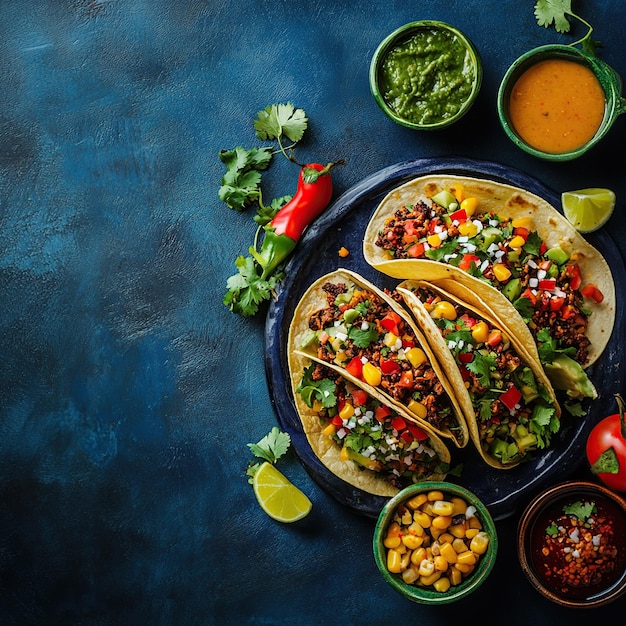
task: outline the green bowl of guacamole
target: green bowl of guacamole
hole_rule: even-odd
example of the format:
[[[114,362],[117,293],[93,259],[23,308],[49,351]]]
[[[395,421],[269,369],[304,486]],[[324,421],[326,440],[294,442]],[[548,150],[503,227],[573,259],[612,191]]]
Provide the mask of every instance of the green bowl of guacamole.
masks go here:
[[[369,78],[371,91],[378,105],[391,120],[405,127],[421,130],[433,130],[446,127],[460,119],[471,107],[479,92],[482,80],[482,65],[479,53],[471,41],[458,29],[441,21],[423,20],[406,24],[392,32],[380,43],[371,60]]]

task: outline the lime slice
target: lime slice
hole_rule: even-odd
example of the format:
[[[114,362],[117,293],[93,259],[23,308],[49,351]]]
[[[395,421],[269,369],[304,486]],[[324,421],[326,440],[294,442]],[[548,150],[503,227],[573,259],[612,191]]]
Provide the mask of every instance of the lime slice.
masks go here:
[[[579,190],[563,192],[561,198],[564,215],[577,230],[582,233],[587,233],[595,231],[604,225],[612,215],[616,201],[615,193],[609,189],[601,188],[588,188]]]
[[[288,480],[275,466],[268,462],[263,462],[252,479],[254,492],[261,507],[269,516],[278,521],[287,523],[294,522],[306,516],[312,508],[312,504],[308,497]]]

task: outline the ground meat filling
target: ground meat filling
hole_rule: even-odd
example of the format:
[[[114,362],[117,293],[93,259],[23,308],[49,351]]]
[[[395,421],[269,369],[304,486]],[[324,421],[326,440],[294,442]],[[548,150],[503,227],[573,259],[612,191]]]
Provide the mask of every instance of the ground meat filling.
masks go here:
[[[425,362],[414,368],[407,359],[396,359],[400,372],[383,374],[379,389],[405,406],[414,398],[427,408],[427,415],[424,419],[439,430],[454,430],[458,428],[451,407],[450,400],[430,363]],[[359,323],[365,322],[376,327],[379,338],[364,348],[358,347],[348,340],[346,343],[345,355],[347,361],[355,357],[364,358],[377,366],[383,359],[395,358],[384,342],[385,331],[380,324],[380,320],[392,310],[389,304],[373,293],[360,289],[356,289],[348,307],[355,308],[361,303],[366,303],[365,313],[359,319]],[[335,299],[339,294],[349,292],[345,284],[336,284],[328,282],[322,288],[326,294],[328,306],[313,313],[309,319],[309,328],[316,332],[331,327],[335,321],[341,320],[345,307],[335,306]],[[317,357],[332,364],[336,355],[324,345],[319,345]],[[410,370],[413,374],[413,384],[409,386],[399,386],[403,373]],[[410,328],[402,321],[399,326],[405,336],[409,334],[415,345],[420,346]]]
[[[542,329],[548,329],[552,338],[560,349],[572,348],[576,352],[571,356],[584,367],[588,360],[590,341],[587,335],[587,315],[584,308],[583,298],[578,290],[570,288],[567,273],[564,268],[559,277],[558,288],[565,293],[565,308],[555,311],[551,309],[549,297],[545,292],[539,295],[533,305],[532,320],[528,325],[535,339]],[[411,251],[416,241],[424,240],[439,226],[445,222],[432,207],[420,200],[414,205],[400,207],[387,222],[376,238],[375,244],[396,259],[405,259],[412,258]],[[527,264],[522,264],[517,269],[523,290],[528,287],[531,276],[531,267]],[[481,270],[483,278],[496,284],[492,263],[484,264]],[[459,228],[454,224],[446,224],[448,242],[459,235]],[[534,256],[535,261],[541,264],[542,257]],[[567,317],[561,313],[567,309]]]

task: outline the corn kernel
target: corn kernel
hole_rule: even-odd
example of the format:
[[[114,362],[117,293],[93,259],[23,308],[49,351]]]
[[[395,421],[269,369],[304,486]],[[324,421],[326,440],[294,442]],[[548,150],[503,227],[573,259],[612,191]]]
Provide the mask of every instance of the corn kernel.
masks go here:
[[[434,580],[433,586],[436,591],[444,593],[450,589],[451,583],[448,577],[442,577],[435,581]]]
[[[405,355],[413,367],[417,367],[426,361],[427,361],[427,357],[424,351],[420,348],[416,347],[413,347],[405,352]]]
[[[449,565],[448,561],[441,555],[435,557],[434,562],[435,570],[437,571],[444,572],[448,569]]]
[[[422,545],[423,541],[423,538],[416,535],[408,534],[403,536],[401,542],[410,550],[414,550]]]
[[[441,491],[437,490],[432,490],[427,493],[427,500],[430,502],[434,502],[445,499],[444,498],[443,494]]]
[[[513,228],[526,228],[529,230],[534,230],[534,223],[532,217],[523,217],[517,218],[512,220],[511,225],[512,223]]]
[[[449,564],[453,564],[457,562],[457,553],[452,546],[452,544],[448,542],[441,544],[440,549],[440,555],[446,559]]]
[[[456,538],[463,539],[466,535],[466,527],[465,523],[459,524],[451,525],[448,530],[451,535]]]
[[[430,586],[432,585],[441,577],[442,573],[438,571],[433,572],[430,576],[420,576],[419,582],[425,586]]]
[[[466,221],[459,224],[458,229],[460,234],[467,237],[471,238],[476,236],[478,232],[478,228],[477,225],[470,221]]]
[[[395,346],[398,341],[399,337],[393,333],[391,332],[386,332],[384,338],[384,343],[387,347],[391,348]]]
[[[436,528],[443,531],[449,527],[452,519],[450,516],[438,515],[432,519],[432,527]]]
[[[440,535],[444,532],[444,529],[439,528],[431,525],[430,532],[431,535],[434,540],[438,540]]]
[[[433,504],[432,511],[434,515],[452,516],[454,507],[452,503],[448,501],[442,500],[436,500]]]
[[[406,584],[411,584],[415,582],[418,578],[418,573],[412,566],[404,570],[401,575],[403,580]]]
[[[395,573],[401,573],[401,554],[394,549],[389,549],[387,553],[387,568],[390,572]]]
[[[495,263],[493,267],[494,276],[498,281],[503,282],[509,279],[511,275],[511,271],[502,263]]]
[[[475,554],[471,550],[467,550],[462,552],[457,555],[457,564],[471,565],[475,565],[477,558]]]
[[[470,548],[474,553],[479,554],[484,554],[488,548],[489,542],[489,537],[487,533],[481,530],[477,535],[473,537],[470,543]]]
[[[375,387],[379,386],[381,382],[382,378],[382,374],[380,370],[374,365],[368,361],[363,366],[362,375],[364,380],[369,384]]]
[[[425,559],[420,562],[418,572],[419,576],[430,576],[435,570],[434,560]]]
[[[467,508],[467,504],[463,498],[457,497],[452,497],[451,502],[453,503],[454,507],[453,515],[460,514],[465,514]]]
[[[474,537],[480,532],[481,532],[479,529],[475,528],[468,528],[465,533],[465,537],[468,539],[472,539]]]
[[[406,502],[406,506],[414,510],[418,508],[427,501],[427,497],[426,493],[420,493],[412,498]]]
[[[423,528],[430,528],[432,520],[430,516],[425,513],[421,511],[416,511],[413,516],[414,521],[418,523]]]
[[[458,562],[453,565],[453,568],[460,572],[462,574],[468,575],[473,569],[473,565]]]
[[[457,569],[452,567],[449,577],[451,585],[455,586],[460,584],[462,582],[463,576],[461,572]]]
[[[414,521],[408,526],[407,531],[408,533],[419,537],[423,537],[425,534],[423,527],[419,524]]]
[[[405,570],[409,567],[410,561],[411,551],[407,551],[401,554],[401,570]]]
[[[480,521],[477,517],[473,516],[474,517],[469,518],[468,522],[470,528],[475,528],[480,530],[482,529],[482,525]]]
[[[427,558],[427,552],[424,547],[420,547],[412,552],[410,559],[411,563],[415,565],[419,566],[421,562]]]
[[[439,537],[439,543],[442,545],[446,543],[450,543],[451,544],[454,538],[449,532],[445,532],[447,533],[442,533]]]
[[[430,247],[436,248],[440,246],[442,242],[441,238],[440,238],[439,234],[435,233],[435,234],[430,235],[427,237],[427,241]]]
[[[459,538],[455,538],[452,544],[453,547],[456,552],[459,553],[463,552],[467,550],[467,547],[463,539]]]

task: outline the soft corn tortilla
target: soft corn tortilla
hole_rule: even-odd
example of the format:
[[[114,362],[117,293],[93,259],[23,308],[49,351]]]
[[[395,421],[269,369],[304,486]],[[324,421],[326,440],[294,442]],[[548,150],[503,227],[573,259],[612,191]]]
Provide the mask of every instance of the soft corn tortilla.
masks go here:
[[[381,290],[359,275],[348,270],[341,269],[321,277],[310,286],[297,305],[293,317],[288,336],[288,360],[293,385],[297,385],[302,369],[302,359],[311,359],[323,363],[341,373],[344,377],[391,407],[402,416],[428,431],[434,432],[442,438],[452,440],[457,447],[464,447],[470,440],[468,427],[453,389],[446,377],[434,353],[408,312],[395,302]],[[423,350],[449,398],[453,414],[456,418],[459,430],[454,433],[448,430],[439,430],[410,412],[404,405],[380,389],[371,386],[361,380],[356,380],[348,374],[346,370],[334,364],[318,359],[315,344],[303,347],[304,339],[309,333],[308,321],[313,313],[327,306],[326,294],[321,287],[328,282],[343,283],[348,287],[355,285],[364,290],[372,292],[390,305],[392,309],[400,315],[415,335],[418,344]]]
[[[394,278],[405,279],[425,278],[432,280],[450,279],[463,285],[469,293],[473,292],[511,334],[519,337],[535,359],[539,360],[535,341],[524,321],[510,301],[496,288],[451,265],[426,259],[407,259],[389,260],[375,243],[379,231],[383,229],[386,221],[402,206],[415,204],[420,198],[430,198],[443,189],[453,192],[461,186],[465,197],[476,197],[480,199],[479,212],[494,212],[503,218],[531,218],[538,233],[549,247],[559,246],[578,260],[585,283],[594,283],[604,294],[603,302],[586,301],[586,306],[591,312],[588,321],[587,335],[591,342],[587,363],[582,366],[588,368],[599,358],[609,342],[615,321],[616,301],[614,281],[609,267],[602,255],[579,234],[561,213],[540,197],[511,185],[481,179],[449,175],[434,175],[416,178],[391,191],[382,201],[372,216],[364,234],[363,251],[365,260],[378,270]]]
[[[374,495],[386,497],[391,497],[398,493],[398,489],[373,471],[360,467],[354,460],[341,460],[341,448],[334,442],[332,438],[322,433],[322,423],[316,411],[305,403],[297,391],[298,386],[304,372],[313,360],[301,352],[294,352],[290,350],[289,355],[290,376],[294,401],[305,434],[311,448],[323,465],[339,478],[357,488]],[[441,439],[432,431],[422,427],[429,435],[428,445],[434,450],[439,460],[449,466],[451,457],[450,452]],[[427,479],[435,481],[444,480],[446,473],[434,473]],[[350,376],[342,372],[342,376],[347,380],[355,382]]]
[[[431,282],[422,280],[408,280],[402,282],[397,288],[402,295],[417,320],[427,339],[436,351],[449,379],[457,391],[457,396],[464,411],[472,440],[479,454],[488,465],[497,469],[511,469],[520,463],[509,463],[505,465],[484,451],[481,444],[478,425],[473,404],[469,393],[466,388],[458,366],[455,360],[439,330],[421,301],[413,291],[419,287],[423,287],[437,293],[445,299],[449,300],[473,312],[478,319],[485,319],[493,325],[498,326],[498,322],[481,307],[474,306],[460,298],[454,296],[441,287],[440,283]],[[538,384],[542,384],[546,389],[555,408],[557,417],[560,417],[561,411],[553,388],[539,361],[532,358],[527,352],[523,344],[515,336],[507,335],[512,346],[524,363],[530,367]]]

